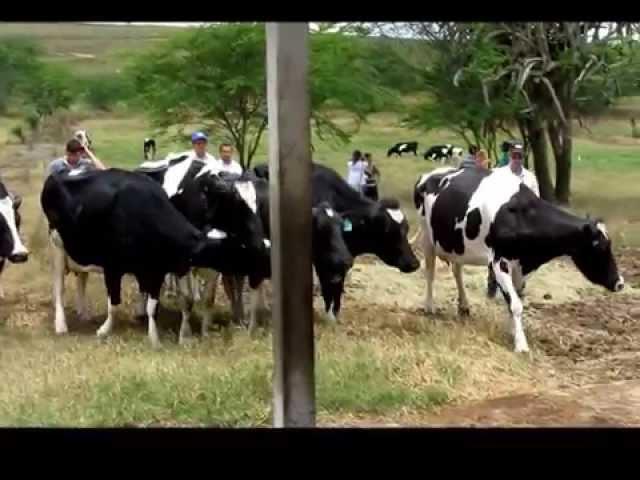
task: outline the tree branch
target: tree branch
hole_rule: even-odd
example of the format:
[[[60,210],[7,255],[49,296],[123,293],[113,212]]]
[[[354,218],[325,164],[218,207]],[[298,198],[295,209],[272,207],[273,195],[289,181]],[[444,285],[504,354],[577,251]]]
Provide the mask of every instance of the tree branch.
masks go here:
[[[254,155],[259,145],[261,137],[268,123],[268,118],[265,116],[262,121],[258,128],[256,135],[255,134],[253,145],[251,145],[247,160],[247,168],[249,168],[251,164]]]

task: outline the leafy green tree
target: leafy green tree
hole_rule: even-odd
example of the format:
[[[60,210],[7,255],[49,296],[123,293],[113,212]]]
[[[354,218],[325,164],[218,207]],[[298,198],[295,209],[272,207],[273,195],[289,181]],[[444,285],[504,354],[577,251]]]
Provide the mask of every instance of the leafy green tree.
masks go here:
[[[211,132],[231,141],[237,149],[242,166],[249,168],[267,126],[265,26],[250,24],[232,24],[221,26],[213,26],[176,34],[169,42],[139,57],[128,69],[140,102],[157,127],[166,130],[176,126],[181,130],[188,125],[202,125]],[[337,109],[349,112],[356,121],[356,127],[371,113],[385,108],[396,100],[391,90],[381,85],[378,71],[368,63],[366,46],[358,39],[336,34],[319,33],[311,35],[310,86],[312,125],[320,140],[346,142],[353,133],[333,122],[330,112]]]

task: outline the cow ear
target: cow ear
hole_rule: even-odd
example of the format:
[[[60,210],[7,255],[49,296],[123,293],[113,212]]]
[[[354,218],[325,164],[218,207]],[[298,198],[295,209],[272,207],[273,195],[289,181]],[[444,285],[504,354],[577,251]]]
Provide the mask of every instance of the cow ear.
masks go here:
[[[18,210],[20,208],[22,201],[21,195],[15,194],[13,196],[13,206],[14,210]]]

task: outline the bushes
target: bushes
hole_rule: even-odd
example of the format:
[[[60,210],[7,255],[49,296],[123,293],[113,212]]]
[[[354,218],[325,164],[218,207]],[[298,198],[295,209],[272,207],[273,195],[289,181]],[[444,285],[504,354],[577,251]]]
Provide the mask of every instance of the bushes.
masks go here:
[[[119,102],[126,102],[133,97],[133,87],[126,77],[118,74],[101,74],[84,78],[81,82],[81,94],[84,101],[93,109],[105,111],[111,111]]]

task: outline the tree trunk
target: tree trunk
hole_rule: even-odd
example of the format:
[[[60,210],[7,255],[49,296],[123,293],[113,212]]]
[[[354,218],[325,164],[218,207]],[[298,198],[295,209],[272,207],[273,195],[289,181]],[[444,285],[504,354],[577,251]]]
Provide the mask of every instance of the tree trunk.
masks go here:
[[[542,121],[538,116],[534,116],[524,121],[525,128],[533,156],[534,162],[535,172],[539,186],[540,194],[541,198],[551,202],[555,202],[554,188],[551,180],[548,162],[547,147],[547,143],[544,126]]]
[[[569,205],[570,201],[571,160],[572,152],[572,137],[571,118],[567,117],[567,125],[563,125],[557,122],[550,122],[548,126],[548,132],[554,153],[556,168],[556,176],[555,195],[558,202],[564,205]]]

